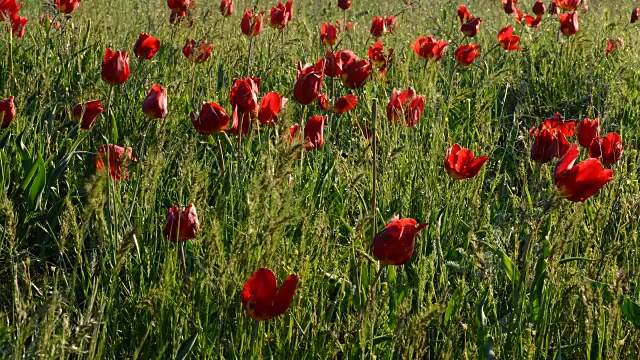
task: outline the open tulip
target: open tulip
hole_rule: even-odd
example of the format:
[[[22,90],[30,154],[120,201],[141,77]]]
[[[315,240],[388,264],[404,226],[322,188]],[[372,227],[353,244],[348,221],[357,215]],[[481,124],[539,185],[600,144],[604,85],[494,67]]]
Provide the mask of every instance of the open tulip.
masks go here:
[[[278,1],[275,7],[271,8],[270,13],[270,27],[278,29],[283,29],[287,27],[288,22],[291,18],[292,11],[293,1],[287,1],[286,5],[279,1]]]
[[[545,5],[541,0],[537,0],[532,9],[532,11],[535,15],[540,16],[544,15],[546,11]]]
[[[191,39],[187,39],[182,51],[183,55],[193,63],[202,63],[206,61],[210,56],[213,48],[213,44],[208,43],[206,39],[202,39],[198,41]]]
[[[0,100],[0,114],[2,117],[2,123],[1,128],[4,129],[10,125],[14,118],[16,114],[16,109],[14,103],[14,96],[10,96],[5,100]]]
[[[592,120],[585,118],[579,125],[577,133],[578,143],[585,148],[589,149],[593,140],[598,137],[600,133],[599,118]]]
[[[230,102],[232,107],[237,109],[242,113],[247,113],[256,114],[258,109],[258,95],[260,91],[260,86],[261,82],[259,78],[253,78],[249,77],[242,79],[237,79],[235,80],[230,92]]]
[[[241,300],[243,307],[249,316],[254,320],[269,320],[285,313],[289,307],[292,301],[299,282],[298,276],[294,274],[289,276],[278,289],[276,275],[269,268],[260,268],[247,280],[241,293]]]
[[[80,128],[83,130],[88,130],[92,127],[94,123],[96,118],[103,112],[104,108],[100,100],[92,100],[94,101],[89,101],[83,104],[78,104],[72,108],[72,114],[73,118],[76,122],[80,122]]]
[[[374,17],[370,30],[370,34],[374,37],[380,37],[386,32],[385,23],[385,19],[381,17]]]
[[[386,75],[387,68],[393,57],[394,51],[393,47],[389,49],[386,55],[381,41],[379,39],[373,47],[369,47],[368,52],[368,56],[370,60],[371,64],[376,65],[379,70],[379,74],[382,76]]]
[[[358,98],[352,94],[348,94],[343,96],[335,102],[332,108],[332,112],[340,115],[356,107],[358,103]]]
[[[522,50],[522,48],[517,45],[520,40],[520,36],[513,36],[513,27],[509,26],[504,28],[499,32],[498,37],[498,42],[505,50],[509,51],[518,50]]]
[[[579,31],[580,26],[578,18],[578,12],[572,12],[570,13],[560,14],[559,17],[561,25],[560,29],[563,35],[568,36],[576,35]]]
[[[343,10],[348,10],[351,6],[351,0],[338,0],[338,7],[342,9]]]
[[[574,11],[581,5],[582,1],[583,0],[556,0],[556,3],[559,8],[566,11]]]
[[[112,51],[111,49],[107,48],[104,55],[102,67],[102,79],[107,83],[112,86],[124,84],[127,80],[130,74],[129,63],[129,54],[125,51]]]
[[[161,119],[166,117],[168,113],[167,104],[167,89],[157,84],[153,84],[152,88],[146,97],[143,103],[142,108],[143,112],[149,117],[153,119]]]
[[[117,181],[130,179],[129,178],[127,166],[129,162],[134,164],[138,161],[132,156],[132,148],[128,147],[124,148],[117,145],[109,144],[103,144],[97,149],[95,160],[95,166],[98,171],[102,171],[105,170],[105,162],[108,158],[109,174],[112,180]]]
[[[630,23],[632,24],[637,22],[640,17],[640,8],[636,8],[632,11]]]
[[[467,23],[468,22],[472,19],[472,15],[471,14],[465,5],[460,5],[457,12],[457,15],[461,24]]]
[[[346,63],[345,60],[346,56],[344,56],[345,52],[341,52],[341,56],[343,63],[341,78],[342,83],[349,89],[354,89],[362,87],[370,77],[371,73],[371,64],[365,60],[359,60],[356,58],[350,57]]]
[[[259,108],[258,113],[258,118],[261,124],[268,126],[276,126],[276,121],[286,103],[288,99],[280,95],[276,92],[270,92],[265,95],[261,99]]]
[[[323,45],[328,46],[336,45],[335,44],[337,40],[337,29],[332,24],[328,23],[323,23],[321,26],[320,36],[321,42],[322,40]]]
[[[393,123],[397,123],[402,119],[405,123],[407,127],[412,127],[416,125],[421,117],[424,110],[424,96],[418,96],[413,88],[411,87],[399,93],[395,88],[392,91],[392,96],[386,108],[387,119]]]
[[[574,164],[579,155],[579,150],[578,146],[574,144],[560,160],[556,166],[554,173],[554,182],[560,193],[560,195],[570,201],[577,202],[581,202],[594,195],[607,183],[612,180],[613,171],[609,169],[604,169],[599,159],[595,158],[588,159],[574,166]]]
[[[220,4],[219,9],[221,13],[224,17],[229,17],[233,14],[234,10],[234,0],[221,0]]]
[[[309,118],[304,128],[303,133],[305,146],[305,150],[307,151],[320,148],[324,145],[324,141],[323,132],[326,116],[318,116],[316,115]]]
[[[324,76],[325,60],[324,58],[318,61],[315,65],[308,64],[303,67],[301,61],[298,62],[297,75],[297,79],[294,88],[294,99],[302,105],[308,105],[312,103],[320,96]]]
[[[482,20],[482,19],[477,17],[472,19],[469,22],[462,24],[460,29],[463,34],[468,37],[472,38],[476,36],[479,30]]]
[[[448,46],[448,42],[442,40],[438,41],[432,36],[427,37],[421,36],[412,44],[413,51],[420,57],[427,59],[431,59],[435,61],[439,61],[443,57]]]
[[[539,131],[546,129],[563,133],[565,136],[570,137],[575,135],[575,129],[577,122],[573,120],[565,120],[563,116],[558,112],[545,120],[538,128]],[[531,129],[530,133],[533,133],[535,131],[535,127]]]
[[[611,165],[616,163],[620,158],[623,152],[623,146],[621,136],[613,131],[605,136],[593,138],[589,148],[589,154],[591,158],[599,158],[606,165]]]
[[[185,208],[181,208],[175,205],[169,209],[166,219],[166,223],[163,232],[164,236],[173,243],[187,241],[195,238],[197,233],[200,231],[200,225],[194,204],[190,204]]]
[[[167,5],[171,10],[173,13],[186,12],[191,6],[193,1],[191,0],[167,0]]]
[[[260,34],[262,30],[263,19],[265,12],[257,13],[254,14],[252,9],[246,9],[243,17],[241,21],[241,30],[246,36],[250,37],[254,37]]]
[[[148,60],[153,58],[160,49],[160,41],[153,36],[146,33],[140,33],[139,37],[134,46],[134,53],[136,57]]]
[[[487,155],[475,158],[472,151],[464,148],[457,144],[455,144],[447,151],[447,155],[445,159],[445,169],[450,177],[456,180],[468,179],[476,176],[488,159]]]
[[[375,236],[371,246],[371,252],[375,258],[385,265],[402,265],[408,262],[413,255],[415,246],[415,240],[417,233],[427,226],[427,224],[418,224],[416,220],[409,218],[400,219],[396,218],[388,223],[382,231]]]
[[[461,45],[456,49],[455,54],[455,58],[460,64],[464,66],[468,66],[472,64],[475,59],[482,54],[478,52],[479,46],[478,44],[470,44],[468,45]]]
[[[203,135],[214,135],[225,131],[230,121],[228,114],[221,106],[214,102],[204,103],[203,104],[200,111],[197,116],[193,111],[190,116],[193,125],[197,132]]]
[[[15,16],[10,20],[11,26],[12,36],[16,38],[22,38],[24,35],[26,26],[29,21],[27,17]]]
[[[23,5],[23,2],[17,3],[16,4],[16,0],[0,0],[0,21],[5,21],[5,20],[9,21],[18,15],[20,10]]]
[[[537,29],[542,19],[542,16],[532,17],[532,16],[527,14],[524,18],[524,20],[527,26]]]
[[[55,4],[60,12],[66,14],[70,14],[76,10],[80,4],[81,0],[55,0]]]

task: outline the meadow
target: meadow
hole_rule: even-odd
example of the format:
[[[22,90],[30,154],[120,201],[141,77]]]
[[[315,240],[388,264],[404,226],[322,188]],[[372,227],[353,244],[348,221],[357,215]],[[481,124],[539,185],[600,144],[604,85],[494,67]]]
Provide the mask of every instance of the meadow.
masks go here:
[[[353,0],[349,10],[339,8],[336,1],[294,0],[292,16],[283,30],[268,26],[273,0],[235,0],[233,15],[222,16],[219,0],[199,0],[173,25],[167,0],[84,0],[68,15],[44,0],[25,0],[19,15],[28,18],[23,37],[12,37],[9,19],[0,28],[0,101],[14,96],[15,116],[0,132],[0,319],[0,358],[97,358],[456,359],[640,359],[640,156],[640,23],[630,24],[633,1],[589,1],[578,6],[579,32],[564,36],[557,15],[544,11],[537,29],[516,18],[497,0],[384,0]],[[599,119],[601,134],[618,133],[624,143],[610,165],[612,179],[587,198],[571,201],[559,187],[558,146],[548,161],[535,160],[537,128],[556,113],[581,124],[565,139],[575,144],[584,118]],[[316,101],[302,106],[298,92],[315,97],[308,83],[296,90],[298,62],[316,64],[330,50],[351,50],[364,61],[379,38],[384,48],[383,64],[374,64],[364,85],[347,89],[340,77],[325,76],[320,91],[331,101],[353,93],[358,105],[342,114],[320,108]],[[289,99],[270,127],[249,115],[237,117],[254,122],[245,134],[215,131],[203,136],[195,127],[203,103],[216,102],[232,120],[234,79],[260,78],[257,100],[272,91]],[[261,322],[251,318],[240,297],[246,282],[261,266],[273,270],[280,285],[292,273],[300,280],[287,310]],[[372,250],[373,235],[387,236],[383,229],[396,216],[428,225],[416,234],[413,256],[401,265],[384,265]],[[445,169],[445,159],[455,143],[488,158],[476,175],[460,180]],[[411,86],[424,104],[415,122],[389,121],[387,111],[394,90],[405,91]],[[130,73],[121,85],[110,85],[104,76],[103,59],[107,48],[129,52]],[[154,83],[166,88],[168,112],[156,120],[143,112],[143,103]],[[421,35],[449,42],[440,60],[421,58],[411,47]],[[193,203],[200,225],[182,238],[182,222],[171,229],[172,207],[185,208]],[[100,99],[103,108],[89,129],[81,129],[73,115],[73,106]],[[160,48],[150,61],[134,56],[134,45],[143,31],[161,40]],[[245,8],[266,11],[261,32],[252,38],[242,33],[241,24]],[[186,39],[205,39],[213,45],[210,57],[199,63],[183,55]],[[108,165],[114,158],[99,151],[103,143],[129,147],[134,160],[122,159],[115,175]],[[461,4],[482,21],[475,37],[464,36],[457,12]],[[354,28],[339,30],[334,46],[321,42],[322,24],[340,21]],[[373,17],[396,16],[395,28],[376,38],[370,33]],[[454,54],[459,45],[478,43],[480,55],[466,67]],[[506,51],[497,40],[499,31],[511,25],[522,50]],[[316,116],[325,116],[322,143],[302,129]],[[518,0],[517,9],[532,15],[533,0]],[[599,163],[581,146],[578,162]],[[299,123],[298,134],[288,135],[293,124]],[[41,23],[41,13],[52,19]]]

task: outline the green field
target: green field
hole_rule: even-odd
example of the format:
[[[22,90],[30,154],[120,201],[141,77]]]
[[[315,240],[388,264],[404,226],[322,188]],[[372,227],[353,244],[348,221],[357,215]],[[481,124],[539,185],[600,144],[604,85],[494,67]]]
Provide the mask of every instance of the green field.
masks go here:
[[[234,15],[222,17],[218,0],[197,0],[189,20],[171,26],[166,0],[84,0],[71,16],[59,16],[54,5],[40,0],[26,0],[20,15],[30,18],[23,38],[14,38],[0,25],[0,101],[14,95],[17,114],[8,128],[0,130],[0,319],[0,358],[95,358],[452,359],[640,359],[640,55],[640,23],[628,23],[636,1],[588,1],[589,12],[579,11],[580,31],[571,38],[561,35],[558,18],[545,14],[537,31],[517,22],[497,0],[464,1],[471,13],[483,19],[478,35],[470,40],[461,34],[457,11],[460,1],[414,0],[413,8],[400,0],[358,0],[345,12],[332,1],[296,0],[290,24],[282,32],[267,25],[272,0],[236,0]],[[556,159],[544,165],[532,161],[530,129],[558,112],[568,119],[599,118],[603,134],[620,133],[625,151],[613,166],[613,180],[583,203],[562,199],[553,181]],[[339,33],[336,50],[351,49],[363,60],[376,41],[368,32],[374,16],[397,15],[397,30],[380,38],[385,48],[395,48],[385,79],[374,75],[361,89],[349,90],[337,79],[325,77],[322,92],[335,99],[350,92],[360,99],[356,108],[340,116],[294,101],[297,62],[314,63],[327,51],[320,40],[320,24],[344,19],[356,23],[354,30]],[[249,75],[262,79],[258,99],[271,90],[290,98],[275,128],[255,124],[248,135],[198,135],[189,116],[213,100],[232,114],[229,94],[234,80]],[[301,279],[288,312],[270,320],[253,322],[239,300],[245,281],[261,266],[274,270],[279,284],[292,273]],[[414,257],[402,266],[382,266],[370,250],[373,238],[394,215],[430,224],[417,235]],[[404,90],[411,86],[426,102],[419,124],[409,127],[387,121],[386,110],[393,89]],[[195,204],[202,231],[181,246],[162,235],[169,207]],[[115,181],[94,166],[95,151],[105,142],[130,147],[137,162],[128,164],[129,180]],[[476,177],[457,182],[444,169],[445,155],[454,142],[490,158]],[[326,115],[324,146],[312,152],[282,139],[293,123],[305,124],[311,115]],[[131,74],[124,85],[111,87],[100,78],[105,48],[130,51]],[[163,120],[150,120],[142,111],[142,102],[154,83],[167,87],[169,115]],[[81,130],[72,120],[72,106],[100,98],[105,109],[89,131]],[[418,57],[410,46],[421,35],[451,42],[444,57],[437,62]],[[263,32],[254,38],[248,62],[249,39],[239,29],[245,7],[267,11]],[[181,53],[186,40],[206,37],[214,45],[210,59],[194,65]],[[151,61],[136,60],[132,47],[142,31],[161,40],[161,49]],[[456,44],[478,42],[482,55],[469,67],[455,65]],[[523,50],[506,52],[497,43],[497,32],[511,24]],[[45,11],[62,24],[59,29],[39,25],[39,17]],[[621,37],[625,46],[605,55],[606,40]],[[517,7],[530,14],[534,0],[520,0]],[[363,128],[375,133],[375,143],[363,135]],[[588,150],[581,148],[579,161],[589,158]]]

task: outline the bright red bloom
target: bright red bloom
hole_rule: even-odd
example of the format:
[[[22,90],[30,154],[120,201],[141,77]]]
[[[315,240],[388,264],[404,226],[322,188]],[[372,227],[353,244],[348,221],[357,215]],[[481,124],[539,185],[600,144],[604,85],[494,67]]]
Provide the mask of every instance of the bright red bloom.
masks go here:
[[[332,24],[328,23],[324,23],[321,25],[320,38],[322,42],[325,46],[330,45],[335,45],[335,44],[337,40],[337,29]]]
[[[11,19],[11,23],[12,35],[16,38],[21,38],[24,36],[26,25],[29,21],[29,19],[25,17],[16,16]]]
[[[124,84],[127,80],[130,74],[129,63],[128,64],[129,54],[125,51],[112,51],[111,49],[107,48],[104,55],[102,67],[102,79],[111,86]]]
[[[327,98],[327,94],[323,94],[318,97],[317,102],[318,108],[323,111],[326,111],[330,109],[331,107],[330,102]]]
[[[351,0],[338,0],[338,7],[342,9],[343,10],[348,10],[351,6]]]
[[[347,94],[338,99],[333,106],[332,112],[336,114],[343,114],[348,111],[355,108],[358,103],[358,99],[355,95],[351,94]]]
[[[202,63],[206,61],[210,57],[213,48],[213,44],[207,42],[204,38],[197,41],[192,39],[187,39],[182,51],[182,52],[186,58],[195,63]]]
[[[541,131],[545,129],[561,132],[563,134],[567,137],[574,136],[575,134],[575,129],[577,122],[573,120],[566,121],[563,116],[558,112],[552,116],[548,118],[539,126],[538,130]],[[535,127],[530,130],[530,134],[535,133]]]
[[[342,73],[342,60],[340,54],[340,50],[335,54],[329,50],[327,50],[325,58],[325,67],[324,72],[325,76],[332,77],[339,77]]]
[[[204,135],[214,135],[225,131],[230,121],[228,114],[221,106],[214,102],[209,103],[203,103],[203,104],[198,116],[193,112],[190,114],[191,122],[198,133]]]
[[[546,10],[545,5],[541,0],[537,0],[532,9],[532,11],[535,15],[540,16],[544,15]]]
[[[418,96],[413,88],[409,87],[408,89],[399,93],[395,88],[392,91],[392,96],[386,108],[387,119],[392,123],[397,123],[402,119],[408,127],[412,127],[417,124],[424,110],[424,96]]]
[[[589,149],[593,140],[598,137],[600,133],[599,118],[592,120],[585,118],[579,125],[577,133],[578,143],[585,148]]]
[[[299,60],[297,71],[297,80],[294,86],[294,99],[299,103],[303,105],[308,105],[314,102],[320,95],[322,88],[322,84],[324,76],[325,60],[323,57],[314,65],[307,64],[304,68]]]
[[[160,41],[153,36],[146,33],[140,33],[139,37],[134,46],[134,53],[136,57],[148,60],[153,58],[160,49]]]
[[[92,100],[94,101],[89,101],[83,104],[78,104],[72,108],[72,114],[73,118],[76,122],[80,122],[80,129],[84,130],[88,130],[92,127],[95,120],[99,115],[103,112],[104,108],[100,100]]]
[[[323,132],[326,116],[317,116],[317,115],[309,118],[304,128],[303,132],[305,147],[305,151],[321,148],[324,144]]]
[[[348,58],[345,51],[341,51],[341,56],[343,63],[341,78],[342,83],[349,89],[355,89],[364,86],[371,74],[371,64],[365,60],[359,60],[357,58]],[[345,62],[345,58],[347,58],[348,62]]]
[[[516,10],[517,0],[501,0],[505,13],[509,14],[513,14]]]
[[[559,8],[566,11],[574,11],[581,5],[582,1],[583,0],[556,0],[556,3]]]
[[[472,19],[468,22],[463,24],[460,29],[465,36],[470,37],[472,38],[476,36],[479,30],[482,19],[477,17]]]
[[[475,158],[472,151],[464,148],[457,144],[455,144],[447,151],[447,155],[445,159],[445,169],[449,176],[456,180],[468,179],[476,176],[488,158],[487,156],[483,156]]]
[[[381,17],[374,17],[370,30],[370,33],[373,37],[377,37],[376,38],[381,36],[386,32],[385,21],[386,20]]]
[[[554,173],[554,178],[555,184],[559,191],[561,196],[570,201],[577,202],[581,202],[594,195],[607,183],[612,180],[613,171],[609,169],[604,169],[599,159],[593,158],[588,159],[574,166],[574,164],[579,155],[579,150],[578,146],[574,144],[560,160],[556,166]]]
[[[427,37],[419,36],[417,40],[412,44],[412,48],[415,53],[420,57],[427,59],[432,59],[435,61],[439,61],[443,57],[448,46],[448,42],[442,40],[438,41],[432,36]]]
[[[380,261],[384,265],[402,265],[408,262],[413,255],[415,246],[415,240],[417,233],[428,225],[426,224],[418,224],[416,220],[409,218],[400,219],[395,218],[387,224],[383,230],[376,235],[371,246],[371,251],[374,257]]]
[[[55,4],[60,12],[66,14],[70,14],[76,10],[82,0],[55,0]]]
[[[243,113],[247,113],[256,114],[259,106],[258,103],[258,96],[260,89],[261,80],[258,78],[245,78],[235,80],[230,92],[230,103],[232,107]]]
[[[559,15],[561,10],[560,9],[557,4],[557,0],[556,2],[555,0],[550,2],[548,12],[551,15]]]
[[[640,8],[636,8],[632,11],[630,23],[632,24],[637,22],[640,17]]]
[[[578,13],[576,12],[562,14],[560,14],[559,17],[561,25],[560,28],[563,35],[567,36],[571,36],[577,34],[579,30],[580,26],[578,18]]]
[[[463,24],[469,22],[472,18],[472,16],[468,9],[467,9],[465,5],[460,5],[459,9],[458,7],[457,15],[461,24]]]
[[[254,320],[269,320],[285,313],[289,307],[292,301],[299,282],[298,276],[294,274],[289,276],[278,290],[276,276],[269,268],[260,268],[247,280],[241,293],[241,300],[243,307],[249,316]]]
[[[167,89],[157,84],[153,84],[152,88],[146,97],[143,103],[142,108],[143,112],[148,116],[153,119],[161,119],[166,117],[168,113],[167,104]]]
[[[286,5],[282,4],[280,0],[277,1],[276,7],[271,8],[270,13],[270,27],[278,29],[284,29],[291,18],[292,11],[293,1],[287,1]]]
[[[482,54],[478,52],[479,46],[478,44],[470,44],[468,45],[461,45],[456,49],[455,54],[456,61],[457,61],[464,66],[468,66],[472,64],[475,59]]]
[[[163,231],[164,236],[173,243],[187,241],[195,238],[197,233],[200,231],[200,225],[194,204],[190,204],[186,208],[182,209],[175,205],[169,209],[166,220],[166,224]]]
[[[385,31],[389,33],[394,33],[397,27],[397,20],[395,16],[391,15],[390,15],[385,18]]]
[[[542,19],[542,16],[538,16],[535,18],[534,18],[530,15],[527,14],[524,19],[526,24],[530,27],[532,28],[536,28],[537,29]]]
[[[594,138],[589,147],[589,154],[591,158],[599,158],[606,165],[611,165],[616,163],[620,158],[623,152],[623,146],[621,136],[614,132],[612,132],[605,136],[601,136]]]
[[[268,126],[275,126],[277,119],[288,100],[288,99],[280,95],[276,92],[270,92],[265,95],[261,99],[259,108],[258,113],[258,118],[261,124]]]
[[[16,4],[16,0],[0,0],[0,21],[11,20],[17,16],[23,4],[22,2]]]
[[[186,12],[192,4],[192,0],[167,0],[167,4],[173,13]]]
[[[523,49],[516,44],[520,41],[520,36],[513,36],[513,26],[509,26],[504,28],[499,32],[498,37],[498,41],[503,48],[508,51],[519,50]]]
[[[221,0],[220,6],[219,9],[222,15],[226,17],[230,17],[233,14],[234,10],[234,0]]]
[[[127,165],[129,162],[134,164],[138,161],[132,156],[132,147],[124,148],[117,145],[109,144],[102,144],[98,149],[96,153],[95,164],[96,169],[100,171],[105,170],[105,161],[108,156],[109,165],[109,173],[112,180],[117,181],[129,179]],[[108,155],[107,154],[107,148],[108,150]]]
[[[4,129],[8,127],[11,123],[16,114],[16,109],[14,103],[14,96],[10,96],[5,100],[0,100],[0,115],[2,115],[2,121],[1,128]]]
[[[241,30],[246,36],[253,37],[258,35],[262,32],[262,27],[263,19],[265,12],[257,13],[253,14],[253,11],[250,9],[246,9],[243,17],[240,24]]]

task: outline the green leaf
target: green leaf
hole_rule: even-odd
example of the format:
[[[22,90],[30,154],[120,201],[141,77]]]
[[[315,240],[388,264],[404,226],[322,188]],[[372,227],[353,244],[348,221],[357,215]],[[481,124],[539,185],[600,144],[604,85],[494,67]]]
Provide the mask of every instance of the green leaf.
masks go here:
[[[453,316],[457,311],[459,307],[462,302],[463,292],[461,286],[455,290],[452,296],[447,305],[444,318],[444,322],[445,326],[449,325]]]
[[[513,284],[518,284],[520,280],[520,273],[516,266],[514,265],[513,261],[509,258],[505,252],[484,241],[480,242],[490,249],[497,255],[501,258],[503,266],[506,272],[507,277],[511,280]]]
[[[33,180],[29,192],[28,201],[29,199],[29,205],[31,209],[35,209],[37,200],[44,188],[46,183],[46,172],[44,162],[40,157],[36,163],[33,167],[37,167],[37,174]]]
[[[622,313],[624,317],[628,320],[635,326],[640,329],[640,305],[632,300],[626,296],[622,296],[620,299],[620,308]]]
[[[181,360],[185,359],[195,344],[197,339],[198,333],[196,332],[183,343],[180,348],[176,357],[176,360]]]

